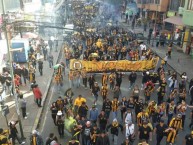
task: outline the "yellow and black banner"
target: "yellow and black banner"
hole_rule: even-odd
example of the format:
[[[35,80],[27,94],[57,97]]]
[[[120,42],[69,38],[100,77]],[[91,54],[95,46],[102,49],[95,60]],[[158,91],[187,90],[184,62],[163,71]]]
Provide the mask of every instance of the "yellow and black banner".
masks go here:
[[[157,57],[151,60],[135,61],[122,60],[114,61],[90,61],[80,60],[72,59],[70,62],[70,71],[79,71],[83,70],[89,73],[93,72],[97,73],[104,72],[121,71],[122,72],[139,71],[151,70],[155,68],[159,60],[159,58]]]

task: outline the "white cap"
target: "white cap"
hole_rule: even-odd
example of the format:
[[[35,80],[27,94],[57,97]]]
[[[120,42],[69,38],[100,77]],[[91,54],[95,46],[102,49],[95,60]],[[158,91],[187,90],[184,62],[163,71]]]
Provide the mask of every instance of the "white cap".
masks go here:
[[[38,131],[34,130],[33,129],[32,134],[37,134],[37,132]]]
[[[62,111],[58,111],[57,114],[59,116],[63,115],[62,114]]]
[[[147,71],[146,74],[149,75],[149,71]]]
[[[114,120],[113,118],[113,122],[117,122],[117,121],[116,117]]]

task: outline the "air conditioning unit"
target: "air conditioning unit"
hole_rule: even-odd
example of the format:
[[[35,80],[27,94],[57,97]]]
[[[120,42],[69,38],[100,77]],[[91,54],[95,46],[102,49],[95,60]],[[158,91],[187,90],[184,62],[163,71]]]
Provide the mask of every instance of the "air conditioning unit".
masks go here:
[[[178,14],[183,15],[184,9],[184,7],[179,7],[178,12]]]

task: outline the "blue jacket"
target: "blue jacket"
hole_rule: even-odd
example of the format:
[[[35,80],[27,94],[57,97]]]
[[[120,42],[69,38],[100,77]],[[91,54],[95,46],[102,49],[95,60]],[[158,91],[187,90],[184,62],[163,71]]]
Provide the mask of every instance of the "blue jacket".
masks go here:
[[[99,113],[98,114],[98,109],[97,108],[93,109],[91,108],[89,111],[89,120],[94,121],[96,121],[98,117]]]

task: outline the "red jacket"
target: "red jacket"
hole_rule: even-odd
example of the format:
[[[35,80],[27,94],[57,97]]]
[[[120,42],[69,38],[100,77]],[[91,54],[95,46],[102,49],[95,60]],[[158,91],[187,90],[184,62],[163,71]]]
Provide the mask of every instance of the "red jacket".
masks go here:
[[[33,88],[33,92],[36,99],[38,99],[42,97],[42,94],[39,88],[37,87],[35,88]]]

